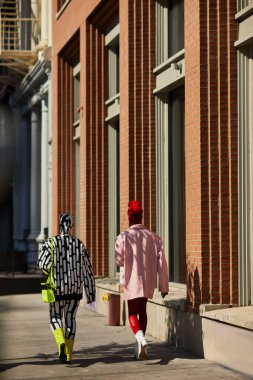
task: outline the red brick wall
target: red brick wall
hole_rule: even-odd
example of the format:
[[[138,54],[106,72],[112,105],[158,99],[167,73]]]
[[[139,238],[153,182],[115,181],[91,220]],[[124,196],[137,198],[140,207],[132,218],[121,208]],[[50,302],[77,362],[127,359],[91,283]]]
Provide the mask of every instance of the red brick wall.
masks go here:
[[[238,215],[237,196],[237,105],[236,100],[237,92],[236,51],[233,45],[236,38],[236,26],[234,18],[236,11],[236,1],[225,2],[216,0],[208,2],[204,1],[185,2],[185,60],[186,66],[185,87],[186,109],[186,237],[188,305],[191,309],[198,310],[199,303],[238,303],[238,246],[237,219]]]
[[[156,210],[155,195],[156,182],[155,171],[155,99],[152,93],[155,83],[153,72],[155,64],[155,4],[154,0],[93,2],[89,2],[90,9],[82,8],[82,2],[75,0],[69,4],[54,26],[54,52],[63,59],[54,57],[54,103],[57,107],[58,117],[54,116],[54,140],[53,145],[55,161],[54,166],[55,185],[54,196],[55,203],[54,214],[54,225],[58,224],[57,218],[59,210],[65,208],[74,213],[74,178],[71,178],[71,166],[74,173],[74,161],[65,166],[61,163],[63,154],[71,154],[71,148],[65,141],[69,133],[67,124],[70,120],[71,99],[69,97],[69,80],[67,69],[68,54],[66,46],[80,26],[81,102],[83,109],[80,118],[81,142],[81,221],[80,232],[91,253],[94,270],[97,275],[108,275],[108,186],[107,159],[108,153],[107,128],[105,121],[106,62],[104,44],[104,32],[116,16],[120,17],[120,142],[121,229],[127,227],[126,211],[129,199],[138,199],[143,203],[145,224],[155,229]]]
[[[144,213],[144,223],[149,227],[155,230],[156,224],[156,191],[155,126],[155,99],[152,92],[155,87],[155,79],[153,73],[155,65],[155,0],[121,0],[119,9],[120,19],[120,150],[121,154],[120,175],[120,196],[121,230],[128,226],[127,214],[127,205],[129,200],[137,199],[142,202]]]

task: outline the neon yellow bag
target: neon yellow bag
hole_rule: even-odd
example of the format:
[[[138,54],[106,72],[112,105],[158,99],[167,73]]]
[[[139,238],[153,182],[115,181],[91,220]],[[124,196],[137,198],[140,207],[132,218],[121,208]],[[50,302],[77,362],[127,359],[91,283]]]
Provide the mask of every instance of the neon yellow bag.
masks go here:
[[[54,255],[53,238],[50,239],[51,255],[51,260],[52,262],[50,272],[48,276],[47,280],[45,283],[41,283],[42,287],[42,301],[46,303],[51,303],[55,302],[55,293],[54,295],[55,286],[53,277],[54,265]]]
[[[42,289],[42,299],[44,303],[51,303],[55,302],[55,295],[53,289],[47,288],[49,289]]]

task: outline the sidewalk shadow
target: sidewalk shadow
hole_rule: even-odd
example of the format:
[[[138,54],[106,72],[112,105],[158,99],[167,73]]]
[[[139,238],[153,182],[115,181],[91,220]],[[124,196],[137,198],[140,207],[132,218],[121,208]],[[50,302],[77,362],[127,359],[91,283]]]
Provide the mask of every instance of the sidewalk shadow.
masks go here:
[[[58,359],[57,354],[53,354],[49,355],[41,354],[39,352],[39,354],[32,357],[25,357],[21,358],[11,359],[11,363],[3,364],[0,363],[0,373],[18,367],[25,365],[57,365],[61,364]],[[0,360],[3,361],[8,361],[8,359],[4,360]],[[13,361],[16,360],[15,362]]]
[[[100,346],[89,348],[85,348],[76,352],[72,361],[71,364],[80,367],[88,367],[98,362],[101,362],[106,364],[110,364],[136,361],[132,356],[134,348],[135,347],[127,345],[111,344]],[[144,362],[150,365],[166,365],[172,360],[179,358],[195,359],[197,358],[188,353],[171,346],[167,343],[158,342],[149,344],[148,360]]]
[[[73,352],[73,359],[67,367],[71,368],[76,367],[81,367],[86,368],[98,363],[111,364],[127,362],[136,362],[132,355],[134,348],[132,345],[120,345],[116,343],[109,343],[109,344],[93,347],[88,347]],[[149,349],[148,360],[144,362],[148,365],[166,365],[174,359],[181,358],[194,359],[195,357],[190,354],[177,349],[174,347],[170,346],[166,343],[159,342],[149,344]],[[14,368],[25,365],[62,365],[57,357],[57,353],[47,354],[40,353],[32,357],[28,357],[12,359],[12,363],[2,364],[0,362],[0,373],[8,370]]]

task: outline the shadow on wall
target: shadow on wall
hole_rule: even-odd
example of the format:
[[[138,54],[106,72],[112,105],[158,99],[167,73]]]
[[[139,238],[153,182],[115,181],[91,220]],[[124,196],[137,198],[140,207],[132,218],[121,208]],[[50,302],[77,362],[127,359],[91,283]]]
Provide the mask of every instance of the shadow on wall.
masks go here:
[[[204,357],[203,341],[202,324],[202,319],[196,311],[196,309],[194,306],[194,312],[186,311],[185,300],[179,299],[175,299],[173,300],[165,301],[166,307],[165,321],[167,328],[166,335],[166,339],[168,343],[176,347],[181,348],[190,352],[200,357]],[[198,268],[196,266],[189,284],[193,286],[189,288],[194,290],[194,297],[199,300],[201,296]]]

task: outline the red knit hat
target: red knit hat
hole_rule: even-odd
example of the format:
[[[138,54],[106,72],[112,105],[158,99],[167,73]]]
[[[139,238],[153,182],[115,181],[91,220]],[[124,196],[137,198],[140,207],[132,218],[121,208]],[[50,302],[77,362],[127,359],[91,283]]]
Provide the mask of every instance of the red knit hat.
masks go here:
[[[134,201],[130,201],[128,204],[128,218],[130,222],[130,223],[135,224],[140,223],[142,220],[142,216],[143,210],[139,201],[135,200]]]

